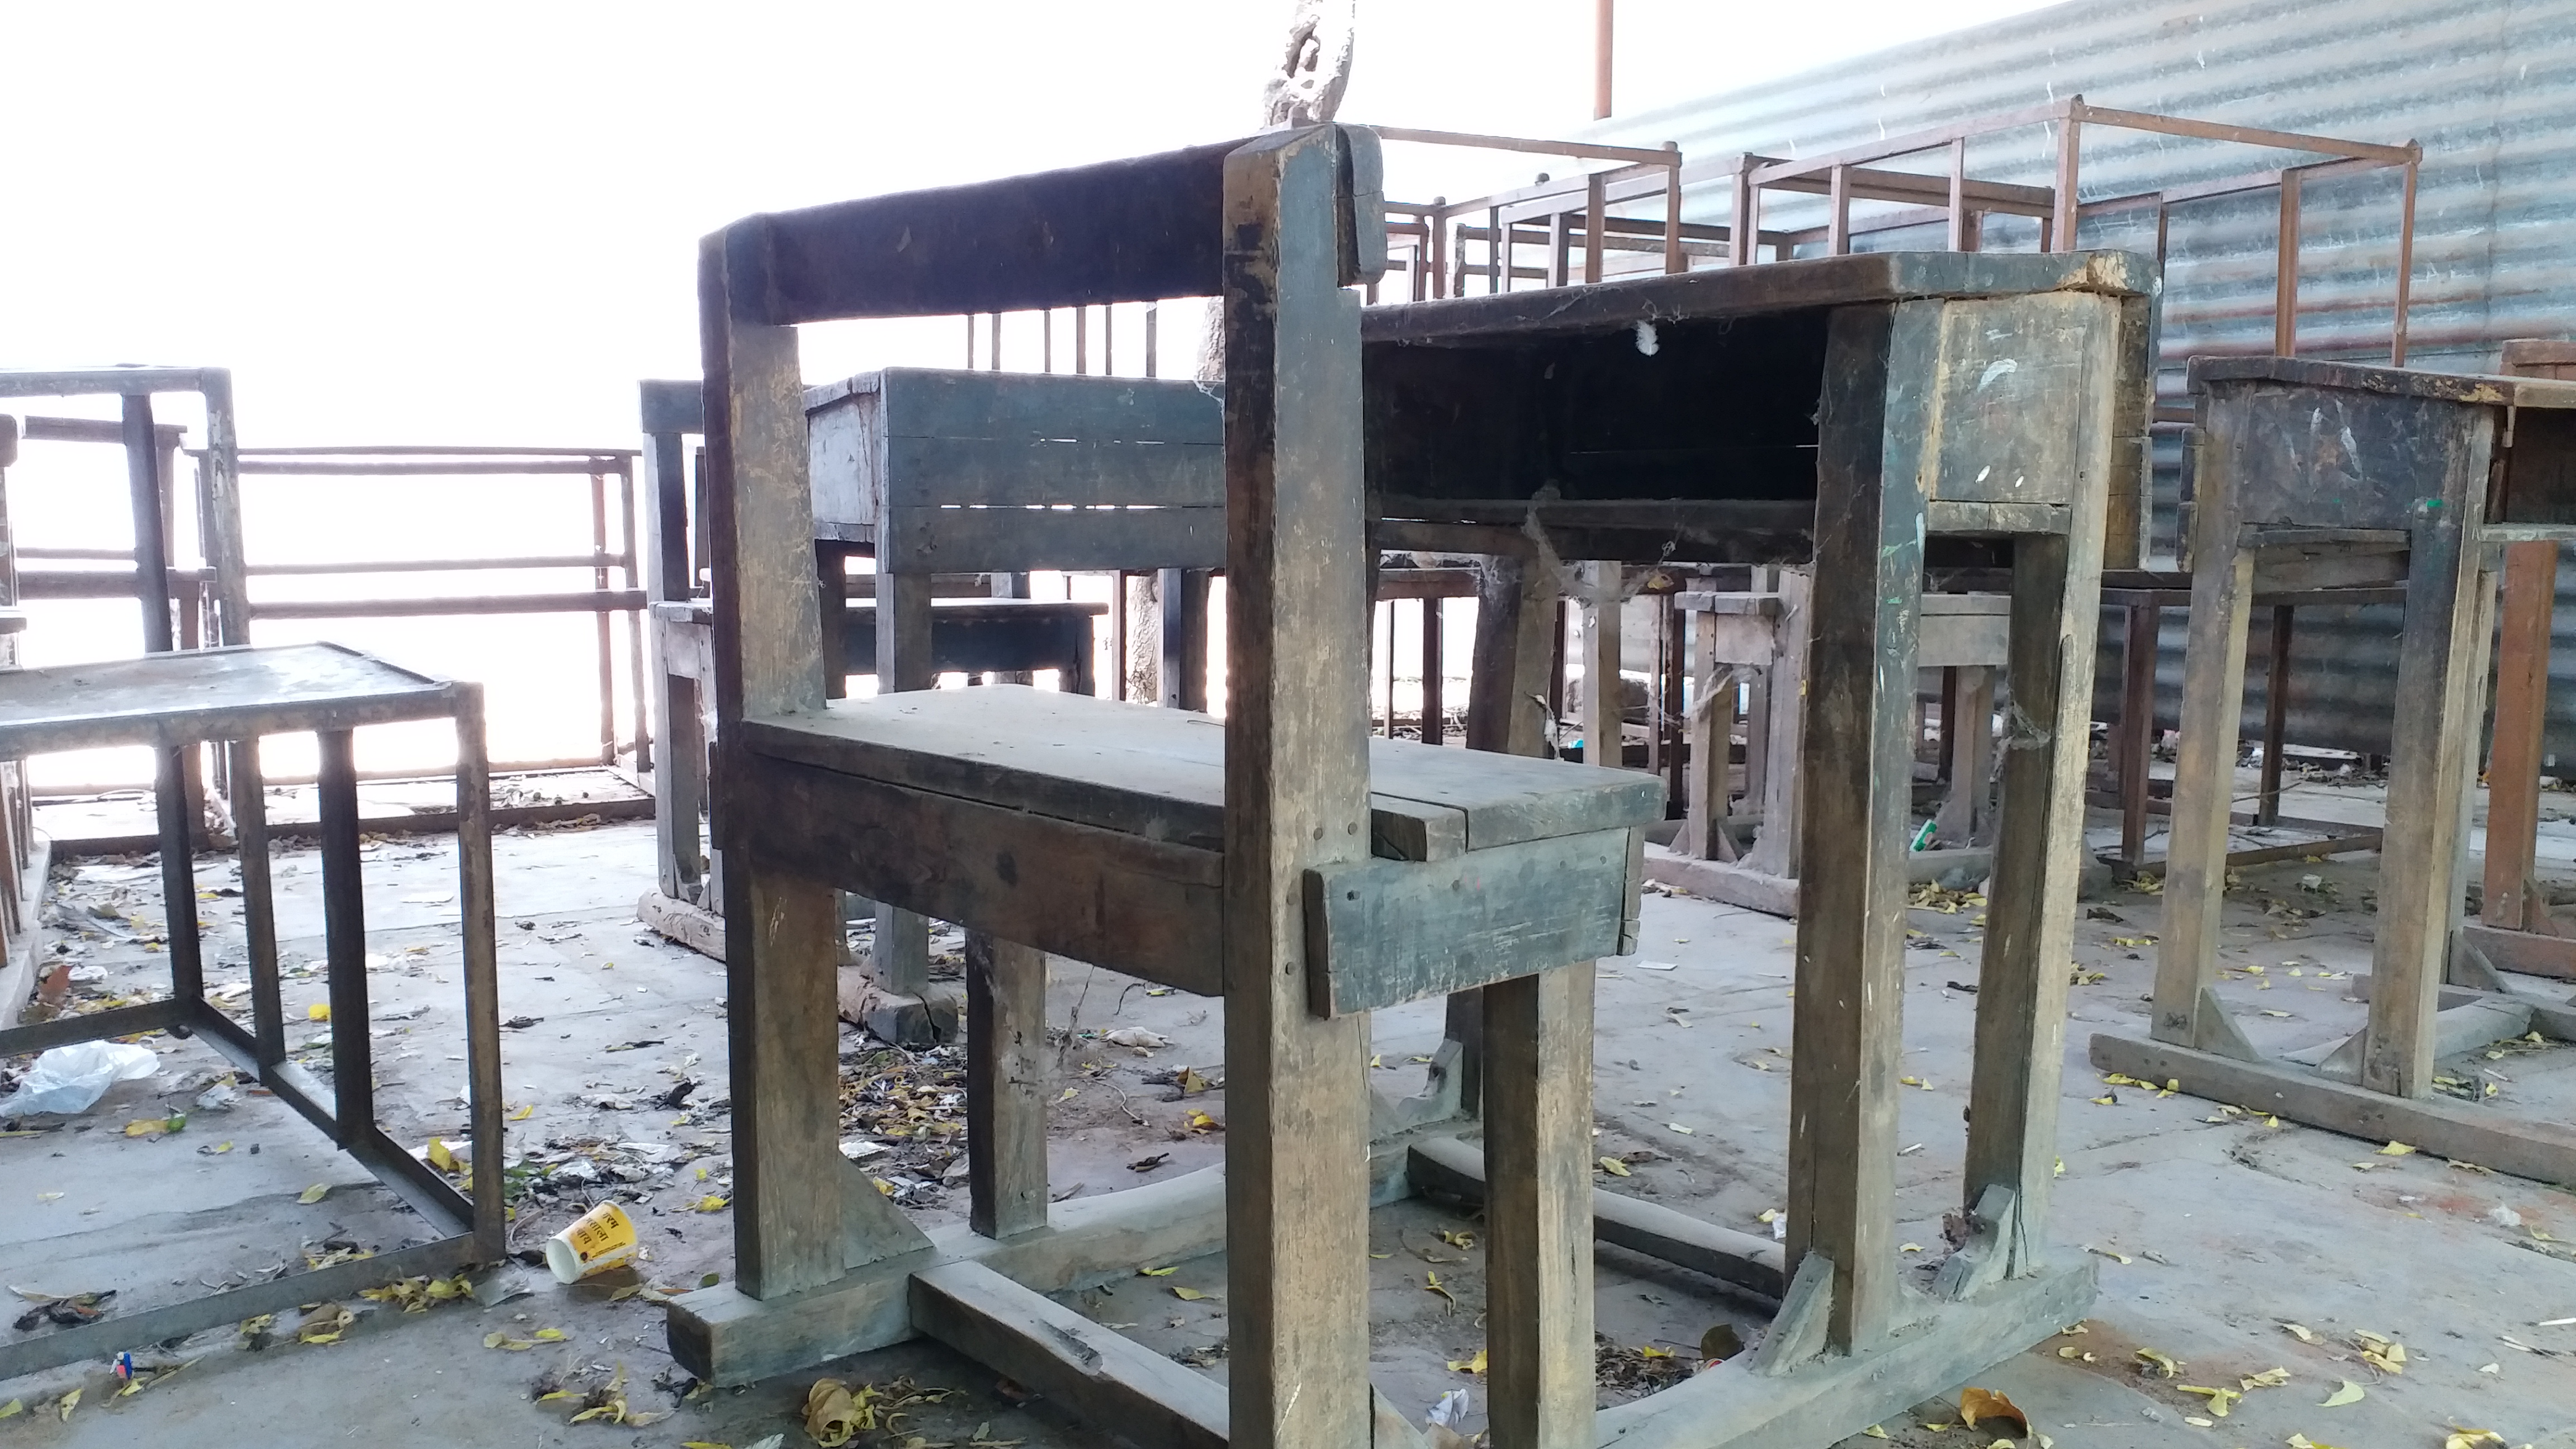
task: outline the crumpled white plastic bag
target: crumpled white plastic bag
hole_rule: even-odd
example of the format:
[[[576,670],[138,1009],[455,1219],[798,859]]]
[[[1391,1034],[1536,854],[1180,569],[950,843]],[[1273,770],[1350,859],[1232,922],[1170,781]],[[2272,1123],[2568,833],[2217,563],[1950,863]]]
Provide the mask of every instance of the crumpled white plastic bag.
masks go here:
[[[0,1101],[0,1116],[18,1116],[42,1113],[79,1114],[94,1106],[114,1083],[154,1075],[160,1068],[159,1058],[151,1049],[138,1045],[96,1040],[59,1047],[42,1052],[14,1094]]]

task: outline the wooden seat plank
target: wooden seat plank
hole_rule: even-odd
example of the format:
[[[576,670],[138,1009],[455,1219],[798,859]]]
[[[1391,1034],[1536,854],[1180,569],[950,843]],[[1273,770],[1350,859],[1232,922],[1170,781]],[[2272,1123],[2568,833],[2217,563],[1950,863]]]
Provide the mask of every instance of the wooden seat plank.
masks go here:
[[[1222,847],[1224,729],[1205,715],[1003,684],[969,691],[927,691],[832,702],[820,712],[745,720],[750,747],[766,756],[1202,849]],[[1661,816],[1663,786],[1650,775],[1373,739],[1370,752],[1373,828],[1378,854],[1415,859],[1557,836],[1640,826]]]

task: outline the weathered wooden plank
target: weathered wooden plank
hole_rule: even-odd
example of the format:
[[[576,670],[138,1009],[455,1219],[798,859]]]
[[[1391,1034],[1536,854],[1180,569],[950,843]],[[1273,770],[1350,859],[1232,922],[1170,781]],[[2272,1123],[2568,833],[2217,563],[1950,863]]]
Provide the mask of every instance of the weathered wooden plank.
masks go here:
[[[1244,1449],[1348,1449],[1369,1435],[1366,1225],[1366,1018],[1316,1018],[1306,1008],[1304,872],[1363,859],[1367,851],[1367,605],[1360,416],[1359,301],[1335,221],[1346,173],[1377,174],[1373,135],[1324,127],[1263,136],[1226,159],[1224,223],[1229,711],[1225,723],[1225,924],[1230,1440]]]
[[[2254,554],[2238,547],[2238,465],[2228,451],[2195,443],[2188,445],[2196,461],[2192,599],[2165,879],[2163,926],[2159,939],[2152,1030],[2157,1040],[2217,1051],[2224,1029],[2204,1008],[2218,947],[2239,722],[2252,601]]]
[[[1592,1173],[1594,967],[1588,960],[1487,986],[1482,1002],[1485,1057],[1487,1339],[1490,1350],[1488,1408],[1494,1449],[1593,1449],[1595,1388]]]
[[[1624,766],[1624,682],[1620,667],[1621,566],[1615,562],[1596,561],[1583,565],[1585,589],[1578,620],[1579,652],[1584,674],[1584,706],[1579,722],[1584,741],[1584,763],[1615,768]]]
[[[1228,1412],[1225,1387],[975,1262],[955,1262],[925,1269],[911,1276],[910,1307],[916,1328],[1097,1424],[1114,1426],[1121,1437],[1147,1449],[1226,1449]]]
[[[2480,919],[2488,926],[2510,930],[2544,929],[2548,903],[2534,889],[2539,780],[2542,765],[2550,634],[2560,551],[2555,543],[2524,543],[2506,546],[2490,756],[2486,773],[2489,789]]]
[[[2082,1318],[2095,1299],[2091,1267],[2078,1265],[2003,1284],[1973,1299],[1910,1322],[1881,1343],[1850,1356],[1828,1355],[1778,1377],[1763,1376],[1746,1360],[1732,1360],[1662,1392],[1603,1412],[1599,1424],[1602,1449],[1772,1449],[1776,1446],[1833,1444],[1891,1418],[1924,1399],[1941,1396]]]
[[[980,1236],[961,1223],[931,1233],[931,1250],[810,1292],[757,1299],[730,1283],[677,1296],[670,1311],[669,1340],[675,1358],[702,1380],[727,1385],[747,1383],[913,1337],[907,1304],[910,1273],[942,1262],[977,1261],[1028,1289],[1047,1294],[1133,1274],[1138,1264],[1178,1261],[1216,1251],[1225,1241],[1223,1169],[1213,1167],[1158,1183],[1052,1205],[1049,1230],[1000,1241]]]
[[[1221,864],[1213,852],[776,760],[763,763],[757,791],[737,790],[726,809],[746,811],[739,838],[771,854],[790,853],[798,869],[837,886],[921,915],[958,922],[1067,957],[1125,971],[1205,995],[1220,994]]]
[[[952,508],[909,506],[894,510],[876,544],[905,567],[934,572],[984,572],[1045,567],[1073,572],[1169,567],[1224,568],[1225,510],[1200,507],[1148,508]]]
[[[2403,1141],[2426,1153],[2552,1184],[2576,1184],[2576,1134],[2559,1124],[2453,1104],[2439,1097],[2407,1098],[2327,1080],[2306,1071],[2253,1064],[2171,1044],[2104,1033],[2092,1037],[2088,1057],[2095,1067],[2157,1081],[2178,1080],[2184,1092],[2375,1142]]]
[[[1798,916],[1799,882],[1793,878],[1769,873],[1742,863],[1708,859],[1693,859],[1650,844],[1644,853],[1645,878],[1690,894],[1788,919]]]
[[[2065,451],[2055,458],[2071,477],[2069,531],[2015,540],[2008,687],[2012,705],[2002,770],[1979,991],[1961,1208],[1974,1209],[2000,1189],[2015,1206],[2010,1239],[2043,1237],[2054,1172],[2066,999],[2079,878],[2086,862],[2085,795],[2109,476],[2117,469],[2118,367],[2099,354],[2119,331],[2115,303],[2099,297],[2065,299],[2095,309],[2090,363],[2057,379],[2060,390],[2043,407],[2069,430]],[[1988,742],[1991,679],[1980,669],[1975,686],[1962,685],[1972,715],[1962,725],[1978,747]],[[1986,753],[1979,747],[1960,766],[1981,772],[1966,785],[1981,794]]]
[[[1835,1350],[1853,1354],[1886,1334],[1898,1289],[1892,1232],[1905,892],[1904,837],[1910,811],[1915,636],[1924,540],[1920,475],[1881,468],[1891,423],[1910,422],[1905,390],[1919,385],[1924,336],[1938,321],[1937,303],[1837,311],[1819,413],[1818,524],[1801,763],[1800,911],[1796,945],[1787,1255],[1794,1262],[1815,1251],[1835,1265],[1827,1340]]]
[[[1045,1093],[1049,1080],[1045,1016],[1046,957],[1042,951],[980,931],[967,932],[966,949],[970,1224],[978,1234],[1001,1239],[1044,1227],[1048,1218],[1048,1172]]]
[[[837,1099],[836,969],[841,932],[837,896],[827,885],[768,868],[727,872],[726,915],[739,926],[727,933],[728,1040],[735,1128],[735,1237],[738,1280],[744,1293],[763,1298],[831,1283],[844,1272],[843,1179],[833,1116],[812,1105]],[[706,395],[723,403],[708,419],[708,531],[712,549],[720,763],[729,783],[745,775],[738,723],[746,714],[815,710],[824,699],[797,342],[791,328],[757,325],[744,254],[732,230],[710,237],[702,253],[700,304]],[[719,841],[737,849],[733,827],[761,808],[756,798],[718,815]]]
[[[1334,1016],[1378,1010],[1437,993],[1478,986],[1620,953],[1622,924],[1630,909],[1629,831],[1612,830],[1473,851],[1435,862],[1362,860],[1309,870],[1304,885],[1308,981],[1315,1012]]]
[[[1160,840],[1214,848],[1221,830],[1224,733],[1221,723],[1196,714],[999,684],[974,691],[925,691],[904,698],[836,701],[818,715],[747,721],[741,733],[763,754]],[[1661,785],[1653,776],[1530,759],[1482,760],[1415,741],[1368,741],[1373,837],[1384,843],[1445,840],[1465,815],[1464,848],[1479,849],[1536,838],[1645,824],[1661,815]]]
[[[704,433],[706,413],[702,383],[696,380],[647,380],[639,382],[640,406],[640,431],[648,435],[659,434],[683,435]]]
[[[1222,449],[1215,445],[1086,441],[1067,438],[1012,439],[891,436],[886,441],[885,473],[890,503],[897,507],[1137,506],[1222,508]]]
[[[1363,321],[1363,340],[1370,346],[1470,340],[1481,334],[1616,333],[1628,329],[1638,317],[1681,319],[1739,317],[1927,297],[1971,297],[2061,289],[2143,296],[2153,293],[2149,259],[2125,252],[2082,252],[2043,254],[1888,252],[1800,260],[1790,267],[1738,267],[1612,280],[1585,289],[1506,292],[1368,309]]]
[[[2499,970],[2566,980],[2576,980],[2576,937],[2562,937],[2534,932],[2501,930],[2465,922],[2458,927],[2459,941],[2478,950]]]
[[[728,1036],[733,1092],[735,1190],[732,1210],[738,1280],[744,1293],[763,1299],[829,1283],[842,1276],[849,1244],[844,1209],[846,1164],[837,1151],[837,1116],[813,1107],[838,1095],[836,971],[841,945],[840,905],[835,891],[764,861],[726,873]],[[756,802],[737,802],[731,809],[759,808]]]
[[[717,697],[721,739],[743,715],[812,711],[823,699],[805,416],[801,404],[797,338],[792,328],[756,324],[756,305],[737,294],[757,279],[744,273],[758,263],[732,230],[709,238],[702,252],[700,306],[707,397],[723,400],[722,410],[709,416],[704,475],[718,661]]]
[[[858,317],[935,316],[1212,295],[1220,276],[1222,169],[1233,142],[977,184],[921,191],[752,217],[727,229],[747,245],[741,315],[748,321],[775,325]]]
[[[1891,434],[1892,454],[1910,437],[1922,439],[1921,486],[1931,502],[2066,505],[2083,489],[2107,485],[2104,430],[2111,425],[2090,406],[2068,407],[2070,399],[2110,401],[2114,394],[2111,352],[2120,325],[2117,300],[2075,291],[1954,301],[1938,308],[1937,354],[1928,359],[1931,394],[1922,432]]]
[[[1785,1290],[1781,1246],[1772,1240],[1712,1224],[1651,1202],[1595,1188],[1591,1194],[1592,1233],[1597,1240],[1683,1267],[1765,1298],[1779,1299]],[[1478,1206],[1486,1201],[1486,1159],[1481,1146],[1451,1137],[1429,1137],[1411,1142],[1408,1168],[1417,1191]]]
[[[807,391],[809,410],[867,390],[884,398],[889,438],[986,439],[1016,441],[1055,440],[1221,447],[1223,439],[1222,383],[1203,384],[1195,380],[892,367]],[[1221,465],[1211,500],[1222,501]]]
[[[2409,564],[2408,602],[2401,631],[2372,970],[2376,985],[2361,1059],[2361,1084],[2375,1090],[2415,1098],[2429,1094],[2435,1054],[2436,1003],[2459,906],[2460,839],[2482,722],[2490,633],[2484,604],[2493,588],[2477,538],[2496,418],[2478,409],[2452,433],[2459,445],[2433,470],[2409,480],[2418,494],[2438,490],[2436,507],[2417,506]]]
[[[1773,659],[1765,668],[1764,708],[1755,713],[1747,734],[1762,734],[1763,778],[1758,833],[1742,864],[1744,871],[1784,879],[1794,878],[1803,854],[1802,784],[1804,739],[1810,691],[1799,683],[1807,674],[1814,615],[1814,573],[1808,568],[1781,569],[1776,590],[1781,604]]]
[[[1962,667],[1996,667],[2006,662],[2009,650],[2009,623],[2005,617],[1977,614],[1933,613],[1927,610],[1922,618],[1917,663],[1924,669]],[[1926,601],[1942,596],[1926,595]]]

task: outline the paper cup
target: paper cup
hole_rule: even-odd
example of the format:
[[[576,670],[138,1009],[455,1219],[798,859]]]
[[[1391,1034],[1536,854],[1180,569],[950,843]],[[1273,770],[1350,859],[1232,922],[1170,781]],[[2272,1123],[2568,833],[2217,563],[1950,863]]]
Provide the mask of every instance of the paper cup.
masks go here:
[[[636,1251],[638,1240],[635,1225],[616,1203],[601,1203],[547,1240],[544,1250],[549,1267],[559,1281],[568,1284],[625,1260]]]

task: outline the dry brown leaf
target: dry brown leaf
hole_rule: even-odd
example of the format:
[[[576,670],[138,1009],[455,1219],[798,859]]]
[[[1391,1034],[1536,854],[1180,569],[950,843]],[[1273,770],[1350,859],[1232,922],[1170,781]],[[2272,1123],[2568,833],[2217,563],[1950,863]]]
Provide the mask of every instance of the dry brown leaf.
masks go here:
[[[803,1409],[805,1430],[822,1449],[835,1449],[849,1442],[864,1425],[863,1415],[846,1384],[838,1379],[823,1378],[811,1385]]]
[[[2008,1422],[2015,1426],[2015,1434],[2026,1437],[2030,1431],[2027,1416],[2005,1394],[1975,1386],[1961,1389],[1959,1404],[1961,1423],[1973,1429],[1981,1420],[1990,1419]]]

